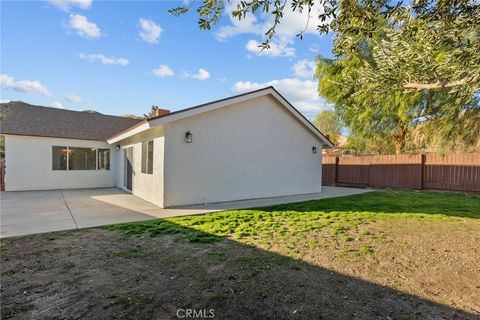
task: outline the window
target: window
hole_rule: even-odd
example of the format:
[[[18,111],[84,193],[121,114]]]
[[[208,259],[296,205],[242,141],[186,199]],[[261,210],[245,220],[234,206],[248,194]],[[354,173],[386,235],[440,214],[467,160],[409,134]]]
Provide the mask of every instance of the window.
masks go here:
[[[155,141],[152,140],[148,141],[143,141],[142,144],[142,154],[141,171],[142,173],[153,174],[153,156],[154,142]]]
[[[67,170],[67,162],[68,148],[66,147],[54,146],[52,149],[52,169],[55,170]]]
[[[148,152],[147,169],[147,173],[152,174],[153,174],[153,164],[154,146],[154,141],[152,140],[150,141],[148,141]]]
[[[110,170],[110,149],[98,149],[98,170]]]
[[[141,150],[141,171],[142,173],[146,173],[147,169],[147,153],[148,145],[147,141],[143,141],[142,143]]]
[[[96,170],[96,149],[89,148],[85,148],[69,147],[68,168],[70,170]]]
[[[110,170],[110,149],[82,148],[77,147],[53,146],[52,149],[52,170]]]

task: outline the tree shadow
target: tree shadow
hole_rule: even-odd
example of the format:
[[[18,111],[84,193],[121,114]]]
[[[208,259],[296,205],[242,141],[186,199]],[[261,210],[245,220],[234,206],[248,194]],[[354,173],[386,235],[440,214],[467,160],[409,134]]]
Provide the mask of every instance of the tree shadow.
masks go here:
[[[6,249],[1,256],[3,270],[11,270],[12,265],[21,265],[25,270],[2,275],[2,318],[13,318],[176,319],[178,309],[214,310],[215,319],[478,319],[479,315],[444,305],[387,287],[350,276],[222,237],[183,226],[164,220],[114,225],[102,228],[47,234],[1,240]]]

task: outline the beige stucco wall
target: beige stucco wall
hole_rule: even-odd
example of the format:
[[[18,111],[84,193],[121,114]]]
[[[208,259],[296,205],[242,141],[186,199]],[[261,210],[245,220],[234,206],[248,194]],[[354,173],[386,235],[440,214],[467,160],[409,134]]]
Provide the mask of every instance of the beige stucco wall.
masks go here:
[[[133,146],[133,163],[133,171],[132,192],[133,194],[157,205],[163,208],[163,191],[164,185],[163,181],[164,159],[164,141],[163,130],[160,126],[133,137],[120,143],[122,148]],[[141,155],[142,141],[150,140],[154,139],[154,151],[153,174],[146,174],[141,172]],[[117,187],[124,188],[124,174],[125,170],[124,155],[121,151],[121,163],[118,175],[119,177]]]
[[[6,184],[6,191],[35,190],[78,188],[113,187],[116,183],[116,167],[118,163],[115,154],[114,146],[110,146],[106,142],[56,138],[5,135]],[[111,148],[110,166],[110,170],[72,170],[68,171],[58,170],[52,170],[52,146],[90,147],[91,148]]]
[[[321,192],[321,142],[272,97],[265,96],[174,122],[165,125],[164,202],[165,207],[171,206],[227,201],[254,198]],[[193,132],[193,143],[185,143],[184,135],[187,130]],[[317,146],[318,150],[316,154],[312,154],[312,146]]]

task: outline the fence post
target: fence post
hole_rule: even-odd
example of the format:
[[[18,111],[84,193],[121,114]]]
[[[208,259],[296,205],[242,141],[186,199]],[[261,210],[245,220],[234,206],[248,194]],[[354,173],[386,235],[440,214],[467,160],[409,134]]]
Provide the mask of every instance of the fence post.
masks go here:
[[[367,186],[368,188],[372,187],[374,183],[372,182],[373,180],[373,176],[375,168],[374,167],[374,163],[371,162],[374,162],[374,157],[372,156],[368,156],[368,181]]]
[[[334,184],[332,185],[337,186],[338,176],[339,157],[337,155],[335,158],[334,175]]]
[[[426,156],[425,154],[421,154],[420,165],[420,178],[419,176],[420,181],[419,186],[420,186],[419,190],[423,189],[424,175],[424,170],[425,166]]]

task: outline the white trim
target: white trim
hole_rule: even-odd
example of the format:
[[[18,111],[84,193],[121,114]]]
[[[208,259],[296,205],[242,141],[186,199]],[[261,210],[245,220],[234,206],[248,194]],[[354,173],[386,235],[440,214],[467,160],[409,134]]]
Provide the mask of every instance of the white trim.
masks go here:
[[[282,96],[275,90],[272,90],[271,94],[286,108],[304,124],[311,131],[319,138],[324,142],[323,144],[328,146],[332,148],[334,146],[318,129],[313,126],[313,124],[300,114],[298,110],[294,109],[290,103]]]
[[[202,106],[195,107],[190,110],[181,111],[176,113],[148,121],[143,124],[107,140],[108,144],[113,144],[154,127],[203,113],[227,106],[267,95],[271,95],[288,110],[318,138],[322,141],[322,145],[333,147],[333,144],[322,134],[282,96],[272,87],[270,87],[259,90],[239,96],[225,99],[217,102],[208,103]]]
[[[140,133],[147,130],[151,128],[150,122],[146,122],[123,133],[110,139],[107,139],[107,143],[112,144],[113,144],[120,141],[130,137],[138,133]]]
[[[122,149],[126,149],[130,147],[134,147],[135,143],[131,143],[129,144],[123,145],[119,148],[122,150]]]

